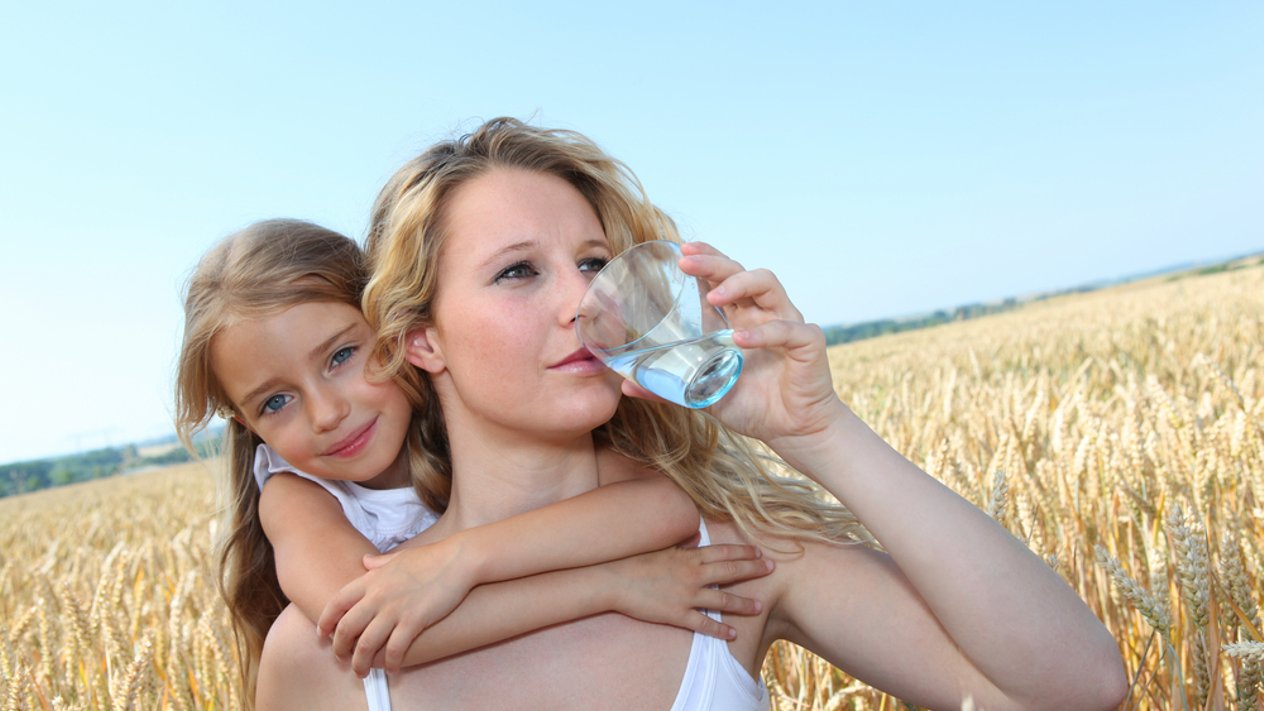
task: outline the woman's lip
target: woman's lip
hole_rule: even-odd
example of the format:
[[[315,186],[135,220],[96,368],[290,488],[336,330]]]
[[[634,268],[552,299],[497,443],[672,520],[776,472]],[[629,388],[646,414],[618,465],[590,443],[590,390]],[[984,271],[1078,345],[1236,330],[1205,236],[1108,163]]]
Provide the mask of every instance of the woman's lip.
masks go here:
[[[549,368],[552,370],[580,374],[592,374],[608,372],[607,366],[587,349],[581,348]]]
[[[592,360],[596,360],[595,356],[586,348],[581,348],[573,352],[551,367],[556,368],[569,365],[578,362]]]
[[[349,457],[359,453],[369,441],[377,420],[376,418],[362,428],[337,443],[325,452],[324,456],[337,457]]]

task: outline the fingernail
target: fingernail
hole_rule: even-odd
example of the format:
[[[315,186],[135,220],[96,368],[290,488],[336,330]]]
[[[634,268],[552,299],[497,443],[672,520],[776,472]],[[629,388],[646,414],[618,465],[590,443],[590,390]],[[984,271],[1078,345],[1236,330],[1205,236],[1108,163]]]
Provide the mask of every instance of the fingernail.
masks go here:
[[[761,602],[758,600],[754,600],[754,608],[756,613],[761,612],[763,607]]]
[[[773,561],[769,559],[764,559],[763,564],[764,562],[764,567],[766,571],[772,571],[774,567]]]

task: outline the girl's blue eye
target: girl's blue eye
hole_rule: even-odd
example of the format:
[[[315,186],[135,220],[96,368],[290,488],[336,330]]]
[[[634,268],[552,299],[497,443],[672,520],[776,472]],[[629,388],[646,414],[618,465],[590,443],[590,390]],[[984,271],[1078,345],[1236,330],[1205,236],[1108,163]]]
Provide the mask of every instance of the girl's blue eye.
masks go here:
[[[608,260],[604,258],[595,257],[586,259],[580,261],[579,266],[581,271],[596,273],[602,269],[607,264]]]
[[[537,273],[533,266],[528,262],[519,262],[510,266],[503,270],[496,276],[494,281],[498,282],[504,279],[520,279],[536,275]]]
[[[334,367],[340,365],[350,359],[357,349],[352,346],[346,346],[334,353],[331,359],[331,363]]]
[[[289,396],[281,394],[270,396],[263,404],[262,409],[265,414],[275,413],[283,408],[289,401]]]

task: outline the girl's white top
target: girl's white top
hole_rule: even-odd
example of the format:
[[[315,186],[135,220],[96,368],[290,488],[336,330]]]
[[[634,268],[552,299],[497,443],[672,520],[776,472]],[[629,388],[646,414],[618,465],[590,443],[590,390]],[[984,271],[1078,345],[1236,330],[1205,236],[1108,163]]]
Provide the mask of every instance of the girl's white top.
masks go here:
[[[348,521],[381,552],[389,551],[434,524],[437,519],[436,514],[423,504],[412,487],[378,490],[364,487],[352,482],[327,480],[312,476],[295,468],[264,443],[256,448],[254,463],[255,478],[261,492],[266,481],[277,473],[288,472],[315,483],[325,489],[338,500]]]

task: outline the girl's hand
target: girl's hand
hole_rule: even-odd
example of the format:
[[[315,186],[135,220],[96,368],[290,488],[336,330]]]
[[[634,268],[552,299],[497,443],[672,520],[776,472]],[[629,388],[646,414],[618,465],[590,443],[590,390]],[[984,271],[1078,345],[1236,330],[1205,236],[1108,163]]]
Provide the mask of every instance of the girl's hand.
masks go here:
[[[352,667],[359,676],[365,677],[377,658],[388,671],[397,671],[409,646],[424,629],[446,616],[461,603],[475,583],[462,564],[456,546],[441,541],[434,544],[400,549],[382,556],[365,556],[364,563],[368,572],[343,588],[326,606],[317,623],[319,635],[332,637],[333,652],[344,662],[350,657]]]
[[[695,242],[682,244],[681,270],[707,281],[712,290],[707,294],[708,303],[723,309],[734,331],[733,342],[743,350],[744,368],[733,390],[708,410],[732,430],[765,441],[779,451],[778,442],[805,441],[823,433],[846,412],[833,387],[823,331],[816,325],[805,323],[801,313],[790,301],[780,281],[768,270],[749,271],[708,244]],[[644,391],[631,382],[625,384],[624,393],[644,396]]]
[[[759,549],[753,546],[724,544],[697,548],[676,547],[626,558],[599,566],[615,575],[610,584],[614,595],[612,609],[634,618],[649,622],[672,625],[727,640],[736,637],[735,629],[709,617],[700,611],[706,609],[732,614],[757,615],[762,608],[761,602],[710,587],[765,576],[773,570],[773,561],[761,558]]]

